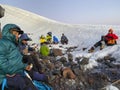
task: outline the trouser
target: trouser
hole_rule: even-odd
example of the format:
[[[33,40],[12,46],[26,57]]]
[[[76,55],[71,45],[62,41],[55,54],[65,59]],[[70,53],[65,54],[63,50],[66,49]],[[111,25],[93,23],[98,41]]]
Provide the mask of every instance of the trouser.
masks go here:
[[[7,78],[7,87],[5,87],[5,90],[39,90],[33,85],[32,81],[25,76],[21,76],[21,75],[16,75],[12,77],[6,77]],[[0,87],[1,88],[1,87]],[[1,89],[0,90],[1,90]]]
[[[33,80],[41,81],[46,82],[48,82],[48,78],[45,74],[41,74],[38,72],[31,70],[32,71],[27,71],[30,76],[32,79]]]
[[[101,41],[99,41],[93,45],[95,46],[94,47],[102,46],[102,45]]]

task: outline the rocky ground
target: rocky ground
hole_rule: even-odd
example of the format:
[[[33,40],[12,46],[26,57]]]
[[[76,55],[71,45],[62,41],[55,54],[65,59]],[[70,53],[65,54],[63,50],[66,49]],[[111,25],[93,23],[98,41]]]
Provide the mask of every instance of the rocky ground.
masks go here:
[[[62,55],[59,56],[59,60],[57,57],[57,55],[55,56],[48,57],[43,63],[42,61],[42,66],[45,67],[43,71],[48,75],[49,75],[49,85],[53,87],[54,90],[106,90],[106,86],[111,85],[115,86],[120,89],[120,63],[115,63],[116,61],[117,60],[113,57],[109,56],[105,56],[104,58],[96,60],[99,64],[100,65],[93,67],[95,68],[84,70],[84,65],[88,64],[89,58],[82,57],[78,57],[75,59],[77,62],[78,63],[74,63],[73,60],[73,56],[70,52],[70,47],[67,51],[66,56],[68,56],[67,58]],[[63,67],[66,67],[70,69],[73,73],[73,75],[71,75],[71,72],[66,73],[66,76],[64,76],[63,71],[64,71]],[[73,48],[72,50],[74,51]],[[75,78],[74,76],[75,74]]]

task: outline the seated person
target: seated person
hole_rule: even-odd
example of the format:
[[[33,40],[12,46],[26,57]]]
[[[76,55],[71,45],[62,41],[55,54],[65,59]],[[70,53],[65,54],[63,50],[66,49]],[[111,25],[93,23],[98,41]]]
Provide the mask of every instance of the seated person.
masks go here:
[[[68,38],[63,34],[62,33],[61,39],[61,43],[64,44],[68,44]]]
[[[40,44],[44,43],[45,41],[46,43],[46,39],[44,35],[41,35],[40,38]]]
[[[31,48],[30,50],[31,46],[30,48],[27,43],[30,39],[31,40],[28,36],[28,35],[24,33],[24,35],[23,33],[20,37],[21,43],[19,43],[19,48],[21,52],[23,55],[23,62],[26,63],[33,65],[32,69],[29,71],[28,72],[29,74],[32,78],[33,79],[44,81],[47,81],[47,76],[43,74],[42,75],[40,69],[41,71],[41,64],[40,66],[39,61],[35,53],[34,54],[34,49],[33,52]],[[30,54],[31,55],[28,54],[29,52]]]
[[[52,43],[52,32],[48,32],[46,38],[47,43],[50,44]]]
[[[49,56],[50,52],[50,50],[48,46],[47,47],[47,42],[46,42],[42,43],[42,44],[40,48],[40,52],[41,58],[47,58],[45,57]]]
[[[91,50],[88,50],[89,53],[94,51],[95,48],[99,46],[100,46],[100,50],[102,50],[103,49],[105,45],[110,46],[117,44],[116,39],[118,39],[118,36],[117,35],[113,33],[113,29],[110,28],[108,31],[108,34],[104,36],[101,37],[101,40],[94,44],[94,46],[89,49]]]
[[[58,38],[55,36],[53,36],[53,44],[58,44],[59,42]]]
[[[26,82],[27,77],[24,74],[24,70],[30,71],[32,69],[31,66],[31,65],[23,63],[22,61],[23,57],[20,52],[18,48],[16,47],[18,47],[19,35],[23,34],[23,32],[20,28],[20,27],[14,24],[7,24],[3,27],[2,32],[2,39],[0,39],[0,47],[1,45],[0,50],[0,87],[1,89],[1,85],[3,89],[6,83],[7,87],[7,89],[5,90],[24,90],[26,87],[26,90],[38,90],[36,89],[31,89],[35,86],[31,83],[31,80],[30,83],[27,83]],[[16,82],[17,79],[17,84]],[[29,84],[29,86],[27,85]]]

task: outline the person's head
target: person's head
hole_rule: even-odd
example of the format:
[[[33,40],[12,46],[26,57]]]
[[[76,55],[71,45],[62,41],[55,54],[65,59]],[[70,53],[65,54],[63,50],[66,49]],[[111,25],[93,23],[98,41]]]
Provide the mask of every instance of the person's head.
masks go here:
[[[108,31],[108,33],[113,33],[113,29],[111,27]]]
[[[40,38],[43,39],[46,37],[43,35],[41,35]]]
[[[14,24],[7,24],[3,27],[2,32],[2,37],[5,38],[6,38],[14,42],[18,41],[18,39],[20,35],[21,34],[25,33],[20,29],[20,27]]]
[[[26,33],[22,34],[21,33],[20,40],[21,40],[23,44],[27,44],[27,41],[31,41],[31,37],[30,39]]]
[[[46,33],[50,36],[52,36],[52,32],[50,32]]]

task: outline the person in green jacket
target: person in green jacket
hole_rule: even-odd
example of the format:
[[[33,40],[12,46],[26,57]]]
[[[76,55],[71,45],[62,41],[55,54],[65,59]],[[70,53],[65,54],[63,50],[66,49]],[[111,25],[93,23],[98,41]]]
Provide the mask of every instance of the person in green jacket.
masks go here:
[[[50,54],[50,50],[48,46],[47,47],[46,42],[45,42],[41,45],[40,49],[40,53],[42,57],[45,57],[49,55]]]
[[[27,86],[24,78],[26,78],[24,74],[24,70],[26,70],[30,71],[32,67],[30,66],[32,65],[28,65],[22,62],[23,57],[20,52],[17,46],[18,45],[19,37],[20,34],[23,34],[23,32],[20,28],[20,27],[14,24],[7,24],[3,27],[2,32],[2,38],[0,40],[0,86],[4,87],[3,86],[3,82],[5,83],[4,81],[8,81],[6,82],[8,88],[6,89],[9,90],[24,90],[24,88],[26,88],[25,90],[32,90],[34,89],[30,89],[32,88]],[[17,84],[16,82],[17,79]],[[36,90],[35,88],[34,90]]]

